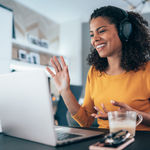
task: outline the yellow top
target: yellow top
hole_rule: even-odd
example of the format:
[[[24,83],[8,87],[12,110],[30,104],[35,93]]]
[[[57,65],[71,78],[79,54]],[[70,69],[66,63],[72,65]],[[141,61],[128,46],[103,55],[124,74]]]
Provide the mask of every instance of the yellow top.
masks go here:
[[[118,75],[109,75],[105,73],[101,73],[98,71],[93,67],[91,67],[88,73],[85,92],[84,102],[82,106],[77,113],[73,116],[72,117],[78,122],[80,126],[85,127],[90,127],[93,122],[94,118],[90,116],[91,114],[95,112],[94,107],[95,106],[97,106],[101,111],[102,109],[101,104],[103,103],[108,111],[113,111],[118,110],[118,107],[112,105],[110,101],[114,100],[128,104],[131,107],[137,110],[145,112],[150,112],[150,60],[146,65],[145,69],[144,70],[142,69],[136,72],[132,71],[123,73]],[[99,128],[107,128],[109,127],[108,122],[108,120],[106,120],[98,119]],[[146,126],[141,124],[137,127],[137,130],[150,130],[150,126]]]

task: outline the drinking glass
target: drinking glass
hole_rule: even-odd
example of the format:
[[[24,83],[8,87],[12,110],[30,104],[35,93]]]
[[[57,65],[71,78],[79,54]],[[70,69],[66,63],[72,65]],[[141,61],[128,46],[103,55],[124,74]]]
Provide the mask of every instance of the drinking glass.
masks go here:
[[[111,111],[113,112],[108,112],[109,127],[110,133],[112,133],[118,131],[122,129],[124,129],[128,131],[129,131],[132,136],[136,136],[135,135],[136,126],[137,126],[141,123],[143,119],[142,115],[135,113],[137,112],[131,111],[122,112],[118,111]],[[138,116],[138,120],[137,122],[137,118]]]

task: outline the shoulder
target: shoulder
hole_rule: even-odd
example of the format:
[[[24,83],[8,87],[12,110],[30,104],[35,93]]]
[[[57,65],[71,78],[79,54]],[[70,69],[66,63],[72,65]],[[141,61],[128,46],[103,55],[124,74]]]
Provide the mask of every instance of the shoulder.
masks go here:
[[[98,71],[96,70],[94,66],[91,66],[88,72],[88,77],[91,77],[92,75],[92,77],[97,75]]]
[[[150,73],[150,61],[148,61],[145,66],[145,71],[146,73]]]
[[[150,88],[150,61],[148,61],[145,66],[145,70],[143,75],[145,82],[146,80],[146,84],[148,88],[149,90]]]
[[[147,79],[150,79],[150,61],[148,61],[145,65],[143,69],[141,69],[138,71],[140,76],[141,76],[145,79],[143,80]]]
[[[143,76],[144,78],[148,75],[150,74],[150,61],[147,61],[145,64],[140,67],[138,71],[134,71],[132,72],[131,70],[130,74],[131,73],[132,76],[133,74],[133,72],[136,76],[140,75],[138,76]]]
[[[150,62],[149,60],[146,64],[146,68],[150,68]]]

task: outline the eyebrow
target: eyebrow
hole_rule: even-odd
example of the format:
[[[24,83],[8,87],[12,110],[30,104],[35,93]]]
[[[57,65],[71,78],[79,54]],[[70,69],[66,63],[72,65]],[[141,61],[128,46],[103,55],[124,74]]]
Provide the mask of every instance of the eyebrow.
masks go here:
[[[104,27],[108,27],[106,26],[101,26],[97,28],[96,31],[97,31],[102,28]],[[89,31],[92,32],[94,31]]]

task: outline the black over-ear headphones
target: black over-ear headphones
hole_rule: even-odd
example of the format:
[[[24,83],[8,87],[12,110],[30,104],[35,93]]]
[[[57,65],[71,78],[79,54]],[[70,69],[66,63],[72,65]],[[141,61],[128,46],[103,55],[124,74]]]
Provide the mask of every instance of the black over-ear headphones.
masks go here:
[[[119,30],[118,33],[119,31],[119,36],[122,41],[128,41],[130,34],[131,36],[132,29],[132,25],[128,18],[128,14],[125,10],[121,9],[120,9],[122,14],[126,17],[120,22],[118,30]]]

